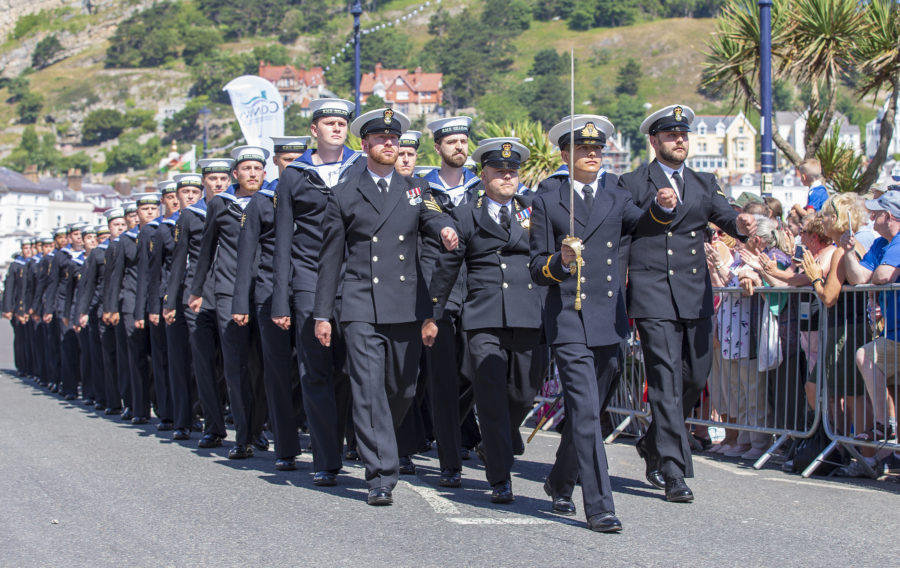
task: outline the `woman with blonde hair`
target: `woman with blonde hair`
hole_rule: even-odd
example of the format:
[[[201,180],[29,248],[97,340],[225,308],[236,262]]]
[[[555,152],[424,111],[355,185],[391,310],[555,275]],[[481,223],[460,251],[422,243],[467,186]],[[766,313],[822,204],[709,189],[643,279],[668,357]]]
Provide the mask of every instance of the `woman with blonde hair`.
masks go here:
[[[855,353],[857,348],[869,341],[871,335],[867,320],[866,292],[842,292],[842,287],[847,281],[844,265],[841,261],[847,252],[838,246],[832,256],[829,270],[825,270],[810,251],[805,251],[802,265],[818,298],[828,310],[821,318],[826,337],[824,341],[825,353],[818,360],[822,364],[823,382],[828,393],[836,429],[845,435],[849,434],[851,429],[856,432],[864,432],[868,426],[863,423],[867,417],[865,384],[855,364]],[[825,203],[819,213],[829,237],[837,243],[845,232],[854,231],[864,224],[866,216],[859,206],[857,195],[853,193],[833,195]],[[848,254],[863,256],[866,252],[857,244],[857,249]]]

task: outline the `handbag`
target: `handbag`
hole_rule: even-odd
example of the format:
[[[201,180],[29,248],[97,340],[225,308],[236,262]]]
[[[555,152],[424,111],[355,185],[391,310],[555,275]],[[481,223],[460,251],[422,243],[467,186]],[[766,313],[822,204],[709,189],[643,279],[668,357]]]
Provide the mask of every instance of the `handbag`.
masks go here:
[[[761,311],[757,336],[757,361],[758,371],[763,372],[777,368],[783,362],[783,353],[779,330],[778,318],[773,313],[770,307],[767,297],[763,302]]]

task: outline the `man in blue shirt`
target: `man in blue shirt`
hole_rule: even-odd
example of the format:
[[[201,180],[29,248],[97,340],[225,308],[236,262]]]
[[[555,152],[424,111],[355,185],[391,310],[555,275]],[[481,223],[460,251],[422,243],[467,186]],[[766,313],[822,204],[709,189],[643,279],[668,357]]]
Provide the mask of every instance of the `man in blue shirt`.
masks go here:
[[[892,438],[887,417],[889,408],[896,410],[896,401],[892,401],[888,387],[888,381],[896,385],[897,380],[896,365],[900,362],[898,337],[897,294],[891,290],[880,293],[880,306],[885,322],[884,334],[859,348],[856,354],[857,365],[864,379],[868,393],[873,405],[875,424],[871,430],[860,434],[870,441],[885,440]],[[866,207],[871,213],[875,230],[880,236],[860,261],[855,254],[846,254],[843,261],[848,281],[853,284],[885,285],[895,283],[900,279],[900,238],[895,238],[900,231],[900,192],[889,191],[877,199],[866,200]],[[862,452],[868,468],[863,467],[859,473],[850,472],[846,475],[879,474],[874,450],[863,448]],[[841,240],[841,245],[850,253],[856,240],[847,233]]]

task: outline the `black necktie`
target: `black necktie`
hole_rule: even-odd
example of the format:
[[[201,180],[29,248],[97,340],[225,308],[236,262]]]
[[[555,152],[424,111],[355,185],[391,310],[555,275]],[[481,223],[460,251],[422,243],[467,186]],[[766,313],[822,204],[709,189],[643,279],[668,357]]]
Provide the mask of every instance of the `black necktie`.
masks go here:
[[[591,210],[594,200],[593,190],[591,186],[587,185],[584,185],[582,190],[583,194],[583,199],[589,212]]]
[[[380,178],[377,183],[378,186],[382,194],[386,194],[388,191],[388,185],[385,179],[384,178]]]
[[[682,178],[678,171],[674,171],[672,175],[672,179],[674,180],[678,194],[679,199],[683,199],[683,193],[684,183]]]
[[[500,225],[508,231],[510,228],[510,216],[508,206],[504,205],[505,206],[501,206],[499,214]]]

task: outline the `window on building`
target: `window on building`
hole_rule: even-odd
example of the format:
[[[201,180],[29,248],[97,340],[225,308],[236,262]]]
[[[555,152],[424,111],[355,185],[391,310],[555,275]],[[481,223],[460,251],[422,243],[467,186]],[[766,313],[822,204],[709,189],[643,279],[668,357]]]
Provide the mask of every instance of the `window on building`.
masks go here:
[[[703,153],[705,153],[707,150],[707,146],[706,142],[704,142],[699,144],[699,151]]]
[[[719,143],[718,145],[718,149],[717,154],[720,155],[724,155],[724,143]]]
[[[56,218],[56,225],[54,226],[58,227],[62,225],[62,220],[61,215],[57,215]]]
[[[743,126],[739,126],[738,129],[738,135],[743,135],[744,133],[744,128]]]
[[[395,81],[395,84],[398,85],[402,85],[403,83],[403,79],[398,77]]]
[[[743,140],[739,140],[737,143],[737,151],[741,153],[745,152],[745,144]]]
[[[706,135],[707,131],[707,127],[705,123],[702,123],[698,126],[697,133],[700,137]]]
[[[16,213],[16,228],[19,228],[22,222],[22,220],[23,210],[17,210]]]
[[[409,92],[407,91],[397,91],[396,95],[396,99],[399,101],[404,101],[409,100]]]

